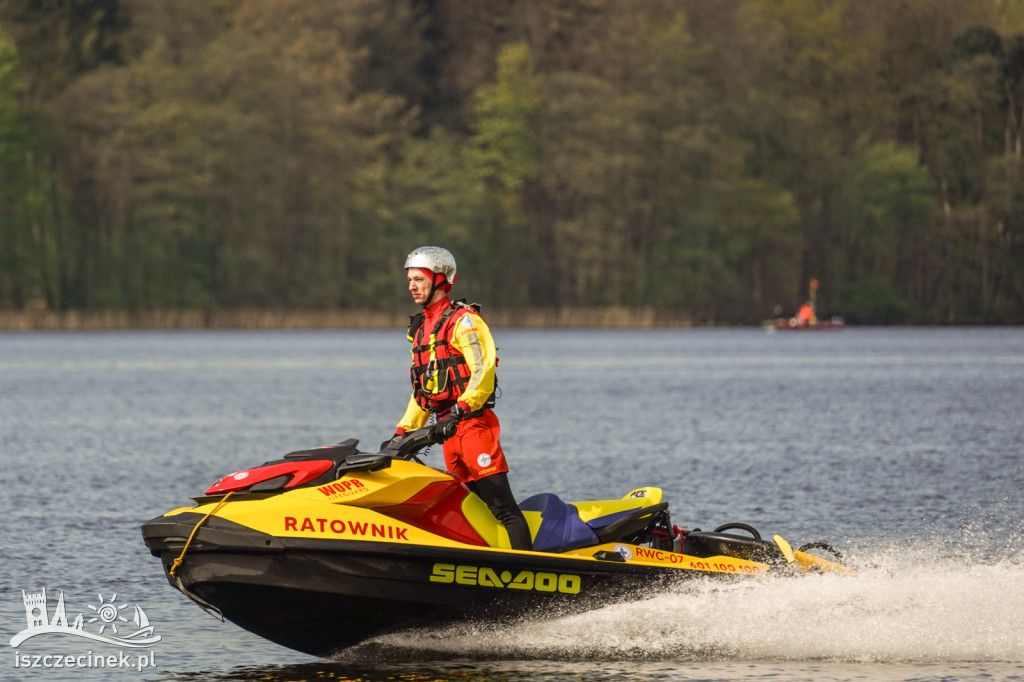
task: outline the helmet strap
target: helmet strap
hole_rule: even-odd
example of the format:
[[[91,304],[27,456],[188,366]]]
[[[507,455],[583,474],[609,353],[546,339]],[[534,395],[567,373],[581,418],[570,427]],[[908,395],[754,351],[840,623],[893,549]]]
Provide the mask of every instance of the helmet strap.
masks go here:
[[[437,273],[432,273],[431,284],[431,288],[428,296],[425,301],[423,305],[424,309],[431,305],[438,286],[437,277]]]
[[[434,273],[432,272],[430,292],[423,306],[425,308],[433,303],[435,294],[446,280],[445,276],[441,273]]]

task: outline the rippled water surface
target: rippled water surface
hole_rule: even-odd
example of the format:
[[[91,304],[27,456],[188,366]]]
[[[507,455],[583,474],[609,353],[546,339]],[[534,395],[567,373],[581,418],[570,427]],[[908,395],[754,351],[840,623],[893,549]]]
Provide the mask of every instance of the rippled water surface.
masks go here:
[[[776,333],[752,329],[624,332],[494,330],[500,347],[502,437],[517,498],[551,490],[570,500],[617,497],[642,484],[663,487],[676,524],[690,529],[740,521],[799,543],[823,538],[837,546],[862,570],[856,580],[827,576],[693,585],[582,615],[489,628],[459,628],[383,637],[324,661],[285,649],[208,616],[169,586],[138,532],[141,522],[182,505],[221,475],[300,449],[356,437],[373,446],[390,434],[406,403],[408,349],[402,332],[247,332],[0,334],[0,508],[3,512],[0,624],[8,654],[0,658],[0,679],[293,680],[351,679],[372,680],[855,680],[1024,679],[1024,328],[977,329],[849,329],[840,333]],[[111,646],[65,635],[40,635],[11,648],[7,643],[26,626],[23,594],[46,588],[51,614],[62,591],[68,616],[98,617],[105,603],[140,604],[162,640],[152,648],[152,669],[26,668],[33,656],[107,654]],[[427,461],[442,465],[437,451]]]

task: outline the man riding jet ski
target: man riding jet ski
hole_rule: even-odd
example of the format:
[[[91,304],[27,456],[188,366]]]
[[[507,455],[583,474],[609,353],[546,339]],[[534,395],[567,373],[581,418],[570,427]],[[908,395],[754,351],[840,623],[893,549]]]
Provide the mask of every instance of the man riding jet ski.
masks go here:
[[[432,441],[442,443],[446,468],[482,499],[508,532],[513,548],[529,550],[531,546],[527,523],[516,503],[508,479],[508,463],[499,439],[500,425],[494,410],[497,386],[496,369],[498,361],[496,345],[477,305],[451,300],[448,295],[458,278],[455,258],[446,248],[424,245],[409,253],[404,265],[410,294],[423,311],[410,318],[408,339],[412,345],[412,362],[410,370],[412,393],[405,413],[397,425],[394,437],[399,437],[407,430],[423,427],[432,415],[436,421],[431,432]]]
[[[567,503],[551,493],[533,496],[520,504],[530,529],[533,551],[512,549],[507,531],[478,496],[449,473],[424,465],[416,455],[432,442],[429,427],[403,433],[379,453],[361,453],[354,438],[334,446],[292,452],[279,459],[223,477],[194,499],[196,506],[173,510],[142,525],[143,537],[152,554],[160,558],[169,582],[202,608],[281,645],[321,657],[383,633],[471,620],[504,621],[512,617],[547,616],[593,608],[643,595],[685,579],[706,577],[733,578],[780,572],[852,572],[840,565],[838,552],[819,542],[832,558],[813,556],[808,545],[795,552],[780,536],[764,541],[751,527],[732,523],[710,532],[673,528],[660,488],[638,488],[617,499]]]

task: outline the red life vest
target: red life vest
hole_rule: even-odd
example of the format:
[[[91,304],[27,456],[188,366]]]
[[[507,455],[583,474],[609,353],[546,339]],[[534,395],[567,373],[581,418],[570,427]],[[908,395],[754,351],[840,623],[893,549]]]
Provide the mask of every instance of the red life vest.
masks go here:
[[[426,330],[425,316],[422,312],[410,318],[408,338],[412,345],[412,362],[410,373],[414,396],[421,408],[432,412],[444,414],[455,405],[472,375],[464,356],[450,345],[454,326],[464,315],[478,314],[480,306],[476,304],[469,304],[461,301],[452,301],[431,330]],[[495,405],[493,394],[481,409],[486,409]]]

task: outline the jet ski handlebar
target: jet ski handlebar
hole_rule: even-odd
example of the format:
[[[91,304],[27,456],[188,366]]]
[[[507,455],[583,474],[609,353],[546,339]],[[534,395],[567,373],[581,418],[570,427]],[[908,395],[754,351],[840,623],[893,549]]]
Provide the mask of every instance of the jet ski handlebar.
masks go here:
[[[399,459],[412,460],[420,450],[436,442],[430,436],[430,427],[423,427],[406,433],[391,442],[388,447],[381,451],[381,454],[386,454]]]
[[[347,472],[361,470],[373,471],[389,467],[392,459],[399,459],[413,461],[423,464],[416,455],[424,448],[436,442],[429,435],[430,428],[427,427],[408,432],[392,440],[378,453],[358,453],[350,454],[337,466],[336,473],[340,476]]]

